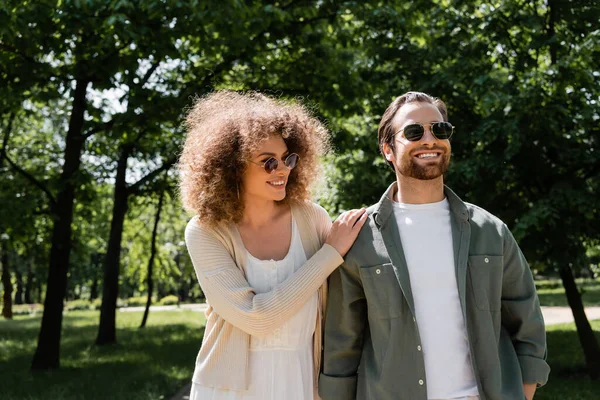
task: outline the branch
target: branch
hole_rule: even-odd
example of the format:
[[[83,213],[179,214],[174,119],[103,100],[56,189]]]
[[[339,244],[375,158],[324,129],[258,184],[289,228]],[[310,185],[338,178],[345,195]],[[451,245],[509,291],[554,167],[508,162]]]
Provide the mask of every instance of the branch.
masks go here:
[[[4,136],[2,148],[0,150],[0,168],[2,168],[3,164],[3,160],[6,156],[6,147],[7,149],[9,139],[12,132],[12,127],[15,117],[16,116],[14,112],[10,114],[8,122],[7,129]]]
[[[128,192],[128,195],[134,195],[138,193],[143,185],[152,180],[161,173],[165,171],[170,169],[175,163],[176,159],[172,158],[164,163],[161,167],[149,173],[138,181],[127,188]]]
[[[34,185],[44,192],[47,196],[50,202],[51,209],[54,210],[56,206],[56,200],[52,194],[44,184],[39,181],[32,175],[26,171],[21,168],[10,159],[7,154],[4,154],[4,157],[12,167],[16,171],[22,175]]]
[[[89,130],[83,134],[82,135],[83,138],[86,139],[95,134],[99,132],[111,129],[114,125],[114,118],[109,121],[95,127]]]
[[[47,187],[39,181],[32,175],[27,172],[21,168],[9,158],[7,151],[8,144],[10,136],[12,132],[13,123],[16,116],[14,112],[10,115],[8,124],[3,140],[2,148],[0,150],[0,166],[1,168],[5,159],[14,170],[18,172],[26,178],[45,193],[48,197],[50,204],[51,211],[55,208],[56,204],[54,197]]]
[[[160,64],[160,60],[155,60],[151,67],[146,72],[139,84],[139,88],[140,87],[144,86],[152,75],[156,70]]]

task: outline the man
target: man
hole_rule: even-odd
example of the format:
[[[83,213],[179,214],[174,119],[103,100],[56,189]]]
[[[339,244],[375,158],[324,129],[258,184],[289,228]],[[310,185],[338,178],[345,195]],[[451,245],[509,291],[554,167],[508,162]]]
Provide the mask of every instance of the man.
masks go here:
[[[423,93],[409,92],[395,99],[384,114],[378,132],[380,151],[396,173],[397,181],[391,185],[378,203],[368,209],[369,218],[341,267],[331,275],[325,329],[323,371],[320,377],[319,392],[323,400],[365,399],[374,400],[398,399],[415,400],[451,399],[456,400],[532,400],[536,388],[546,383],[549,372],[546,357],[545,328],[531,272],[516,242],[504,223],[481,208],[464,202],[443,183],[443,175],[449,165],[451,153],[450,138],[455,128],[447,122],[447,111],[443,102]]]

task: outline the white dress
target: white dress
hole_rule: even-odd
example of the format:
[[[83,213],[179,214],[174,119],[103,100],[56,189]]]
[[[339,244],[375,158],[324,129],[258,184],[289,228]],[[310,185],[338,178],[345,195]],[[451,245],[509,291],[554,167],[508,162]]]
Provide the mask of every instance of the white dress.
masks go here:
[[[313,338],[317,315],[318,294],[316,292],[311,298],[297,313],[281,326],[263,338],[251,336],[249,358],[249,387],[247,391],[224,390],[193,383],[189,400],[310,400],[314,399],[313,374]],[[296,222],[292,219],[292,237],[289,251],[283,260],[259,260],[246,251],[248,260],[246,274],[247,281],[257,294],[267,292],[287,279],[307,261]]]

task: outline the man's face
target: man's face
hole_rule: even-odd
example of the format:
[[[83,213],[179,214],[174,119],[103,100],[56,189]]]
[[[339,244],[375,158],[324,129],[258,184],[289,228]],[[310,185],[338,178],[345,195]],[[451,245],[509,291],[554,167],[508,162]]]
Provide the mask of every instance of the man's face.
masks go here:
[[[394,132],[398,132],[408,125],[417,123],[424,125],[425,131],[422,138],[416,141],[408,141],[401,132],[393,137],[393,149],[388,143],[383,146],[385,158],[393,164],[397,174],[407,177],[422,180],[431,180],[441,177],[448,169],[451,156],[451,148],[449,140],[438,140],[431,131],[430,123],[443,121],[443,117],[435,105],[427,103],[409,103],[402,106],[391,121]]]

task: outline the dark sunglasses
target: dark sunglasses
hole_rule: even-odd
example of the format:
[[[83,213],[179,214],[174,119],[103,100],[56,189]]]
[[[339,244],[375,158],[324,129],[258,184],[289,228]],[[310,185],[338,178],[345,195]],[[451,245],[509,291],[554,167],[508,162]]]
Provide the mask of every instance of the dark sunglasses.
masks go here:
[[[270,174],[278,168],[279,164],[279,159],[271,157],[262,163],[259,163],[251,161],[250,162],[257,165],[263,167],[266,172]],[[293,169],[296,165],[299,159],[299,155],[295,153],[291,153],[282,160],[285,166],[289,169]]]
[[[423,136],[425,132],[425,127],[429,126],[434,136],[439,140],[443,140],[450,139],[454,131],[454,127],[451,123],[447,122],[436,122],[428,124],[421,124],[417,123],[408,125],[401,130],[395,133],[394,136],[398,134],[402,133],[405,138],[410,141],[419,141]]]

